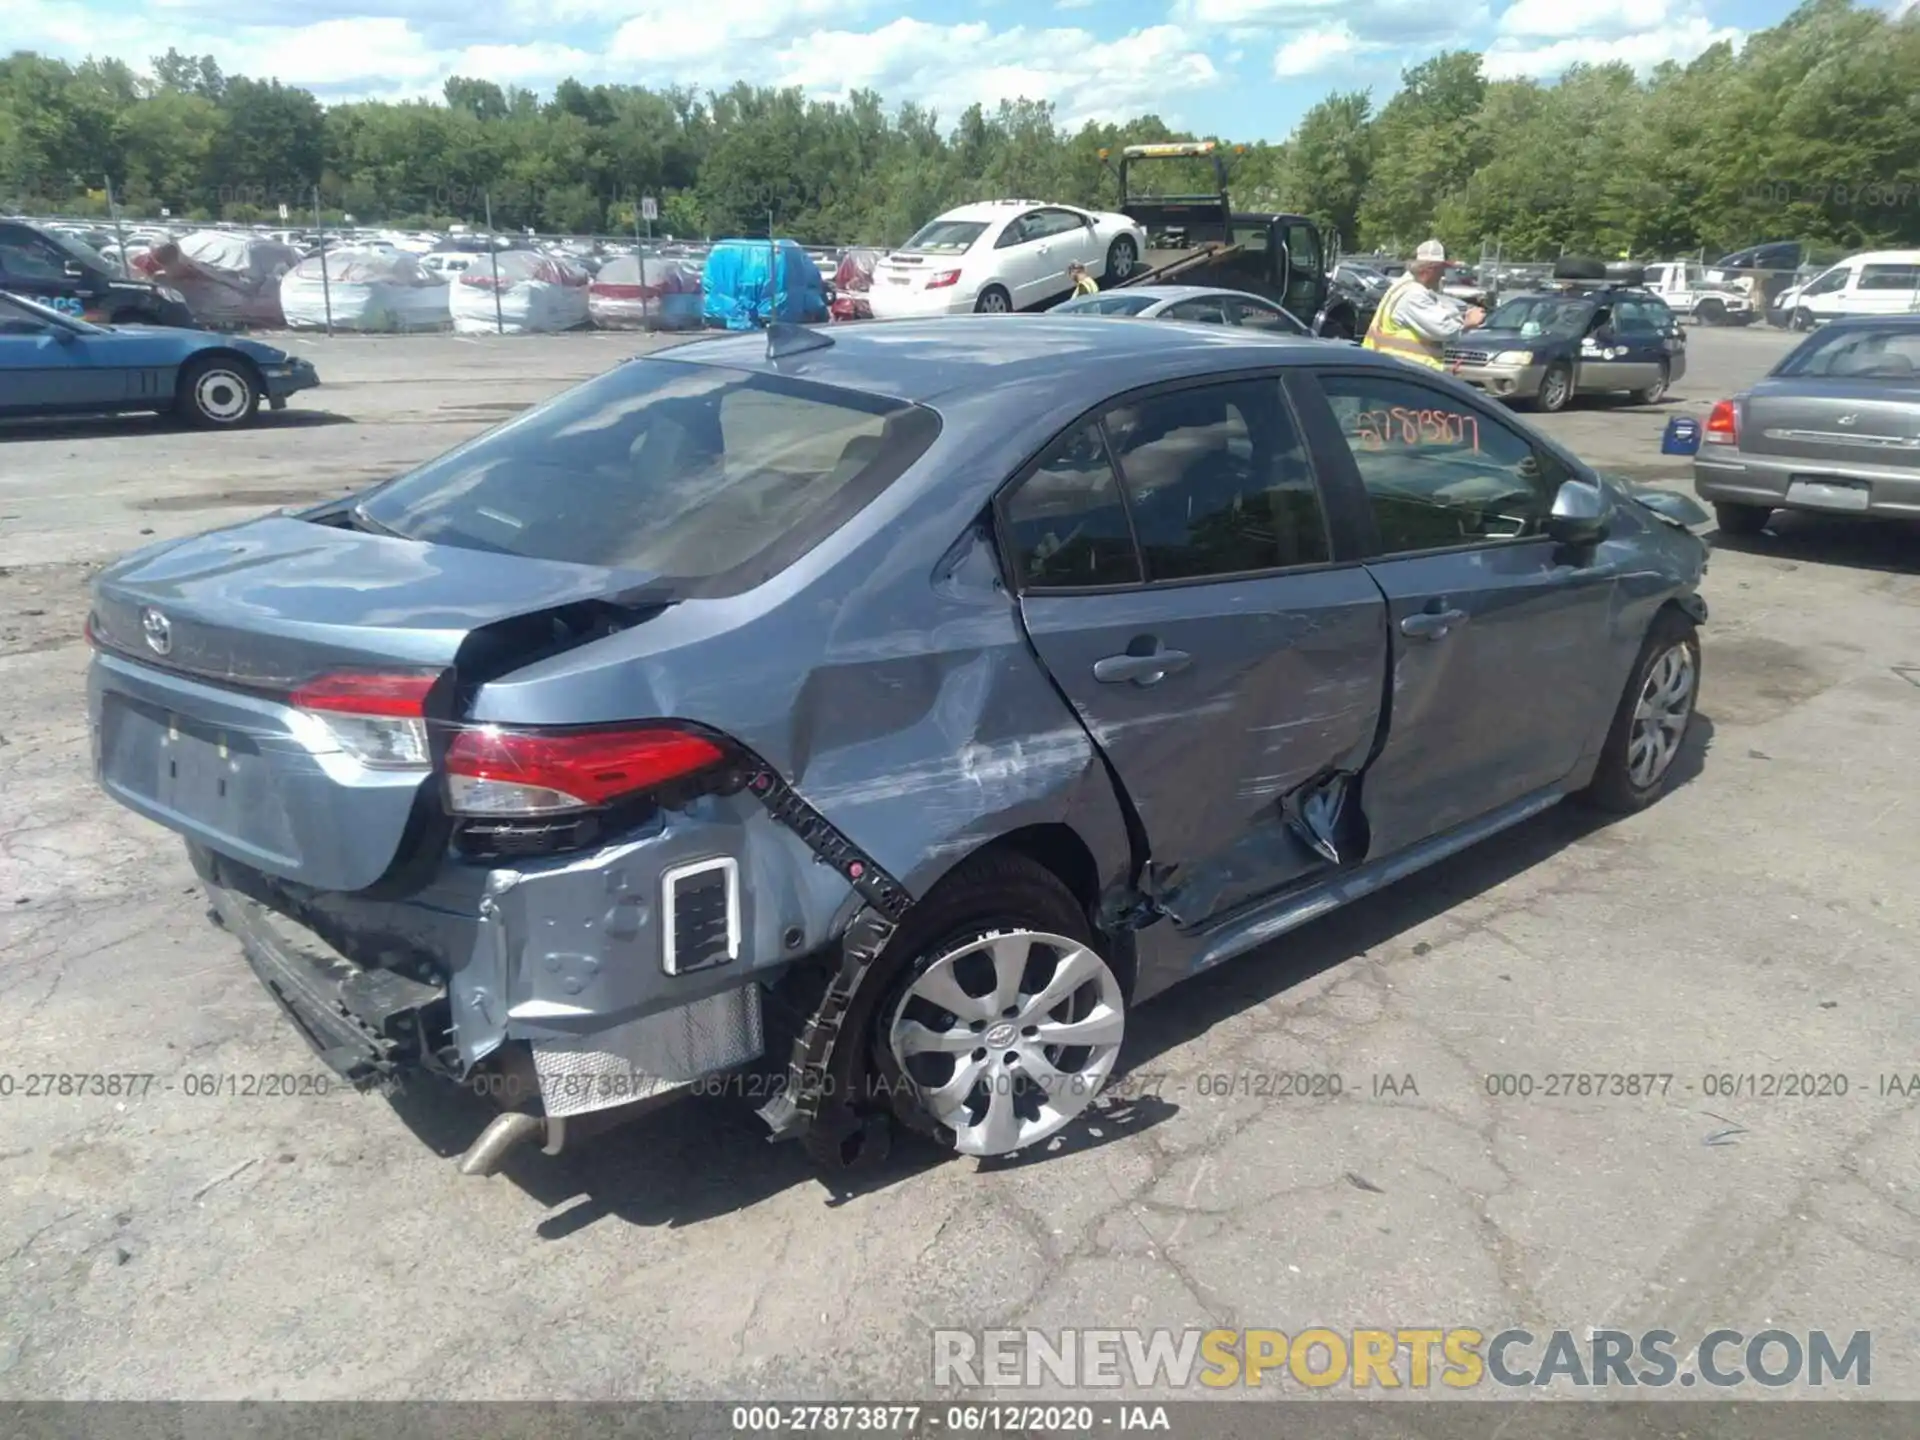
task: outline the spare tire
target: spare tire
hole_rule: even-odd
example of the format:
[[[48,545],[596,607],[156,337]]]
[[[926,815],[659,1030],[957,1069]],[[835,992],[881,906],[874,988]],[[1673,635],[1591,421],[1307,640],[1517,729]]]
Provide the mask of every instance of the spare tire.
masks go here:
[[[1600,260],[1577,257],[1564,257],[1555,263],[1551,277],[1557,280],[1602,281],[1608,278],[1608,267]]]

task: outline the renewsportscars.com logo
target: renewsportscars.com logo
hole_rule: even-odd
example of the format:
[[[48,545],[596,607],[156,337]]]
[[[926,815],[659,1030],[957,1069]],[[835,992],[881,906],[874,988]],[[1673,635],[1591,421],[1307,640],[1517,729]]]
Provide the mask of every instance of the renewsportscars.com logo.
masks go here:
[[[1688,1345],[1673,1331],[1557,1330],[1539,1336],[1529,1330],[1420,1327],[1337,1330],[1315,1326],[1289,1334],[1275,1329],[1139,1330],[1114,1329],[933,1331],[933,1384],[974,1388],[1202,1389],[1295,1385],[1315,1390],[1344,1385],[1359,1390],[1571,1387],[1577,1388],[1764,1387],[1847,1385],[1863,1389],[1871,1384],[1871,1331],[1854,1331],[1841,1342],[1825,1331],[1715,1329]]]

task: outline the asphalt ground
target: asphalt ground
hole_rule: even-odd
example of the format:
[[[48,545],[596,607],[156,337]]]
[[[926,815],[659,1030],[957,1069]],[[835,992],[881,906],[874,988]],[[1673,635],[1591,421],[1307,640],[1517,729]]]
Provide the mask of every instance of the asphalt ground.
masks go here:
[[[12,1095],[0,1099],[0,1396],[137,1398],[908,1397],[933,1395],[930,1332],[938,1327],[1522,1327],[1872,1332],[1872,1396],[1920,1398],[1920,1108],[1887,1084],[1920,1076],[1916,765],[1920,755],[1920,545],[1911,529],[1801,518],[1717,551],[1709,571],[1702,713],[1675,792],[1647,813],[1611,824],[1562,808],[1144,1007],[1130,1023],[1128,1093],[1052,1153],[1000,1162],[945,1160],[910,1143],[859,1193],[833,1194],[733,1096],[686,1100],[555,1159],[527,1152],[491,1181],[459,1177],[452,1163],[488,1113],[461,1094],[248,1096],[249,1077],[322,1073],[206,914],[178,843],[103,799],[88,779],[81,632],[88,574],[126,548],[357,488],[439,450],[637,349],[633,336],[296,340],[326,383],[249,432],[208,436],[131,418],[0,429],[0,1006]],[[1598,464],[1687,488],[1686,464],[1658,456],[1660,428],[1756,377],[1789,342],[1771,331],[1700,331],[1672,401],[1646,409],[1587,402],[1542,423]],[[28,1076],[105,1070],[156,1076],[141,1097],[28,1095]],[[1667,1075],[1657,1094],[1548,1095],[1554,1074]],[[1275,1075],[1341,1076],[1339,1099],[1282,1097]],[[1811,1077],[1813,1096],[1764,1095],[1778,1075]],[[1740,1398],[1802,1393],[1748,1385]]]

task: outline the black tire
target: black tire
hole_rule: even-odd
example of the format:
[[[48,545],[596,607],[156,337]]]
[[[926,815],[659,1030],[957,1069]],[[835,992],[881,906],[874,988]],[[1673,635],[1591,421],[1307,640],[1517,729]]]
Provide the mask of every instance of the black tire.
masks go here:
[[[975,308],[977,313],[1009,313],[1013,309],[1009,292],[1003,287],[997,284],[990,284],[982,289],[977,296]]]
[[[1669,366],[1663,360],[1656,382],[1651,386],[1632,392],[1630,398],[1636,405],[1654,405],[1664,399],[1670,382]]]
[[[1574,393],[1574,383],[1572,369],[1564,360],[1552,364],[1542,378],[1540,388],[1533,402],[1535,409],[1544,413],[1557,413],[1564,410],[1571,403]]]
[[[174,413],[189,424],[208,429],[234,429],[253,422],[264,394],[260,376],[252,362],[238,355],[217,354],[197,357],[182,368],[177,385]]]
[[[871,988],[877,1000],[863,1020],[869,1073],[880,1078],[897,1118],[951,1150],[955,1136],[920,1109],[913,1087],[893,1055],[888,1034],[895,1011],[911,983],[950,950],[998,930],[1025,929],[1049,933],[1080,942],[1099,954],[1126,989],[1128,977],[1106,954],[1106,944],[1097,938],[1084,908],[1057,876],[1033,859],[1015,852],[993,850],[962,864],[912,911],[876,962]]]
[[[1708,326],[1722,324],[1726,317],[1725,307],[1720,301],[1711,299],[1700,301],[1695,308],[1694,317],[1697,322]]]
[[[1692,620],[1676,609],[1662,609],[1651,625],[1621,697],[1591,783],[1580,797],[1589,805],[1607,812],[1626,815],[1649,807],[1668,790],[1678,754],[1683,751],[1697,713],[1701,656],[1697,628]],[[1678,737],[1672,741],[1672,756],[1649,781],[1635,781],[1628,754],[1634,738],[1637,710],[1655,668],[1674,647],[1685,649],[1691,669],[1691,686],[1685,717]]]
[[[1771,517],[1772,509],[1762,506],[1736,503],[1714,502],[1714,508],[1717,527],[1721,532],[1733,536],[1752,536],[1762,533]]]
[[[1811,311],[1805,307],[1796,307],[1792,313],[1789,322],[1789,329],[1798,332],[1808,332],[1814,328],[1814,317]]]
[[[1123,282],[1131,276],[1139,258],[1138,249],[1132,236],[1121,235],[1112,242],[1107,253],[1103,283],[1110,286]]]
[[[114,326],[149,323],[148,317],[135,310],[123,309],[114,312],[110,315],[108,323]]]

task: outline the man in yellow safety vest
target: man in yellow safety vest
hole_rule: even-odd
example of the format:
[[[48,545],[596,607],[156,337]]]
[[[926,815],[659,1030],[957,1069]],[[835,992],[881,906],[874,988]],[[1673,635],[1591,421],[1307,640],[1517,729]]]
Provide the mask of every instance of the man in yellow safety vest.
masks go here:
[[[1437,239],[1421,243],[1407,272],[1396,280],[1380,300],[1362,346],[1434,369],[1442,369],[1445,344],[1464,330],[1482,324],[1486,314],[1478,307],[1462,308],[1437,289],[1445,272],[1446,257],[1443,245]]]

